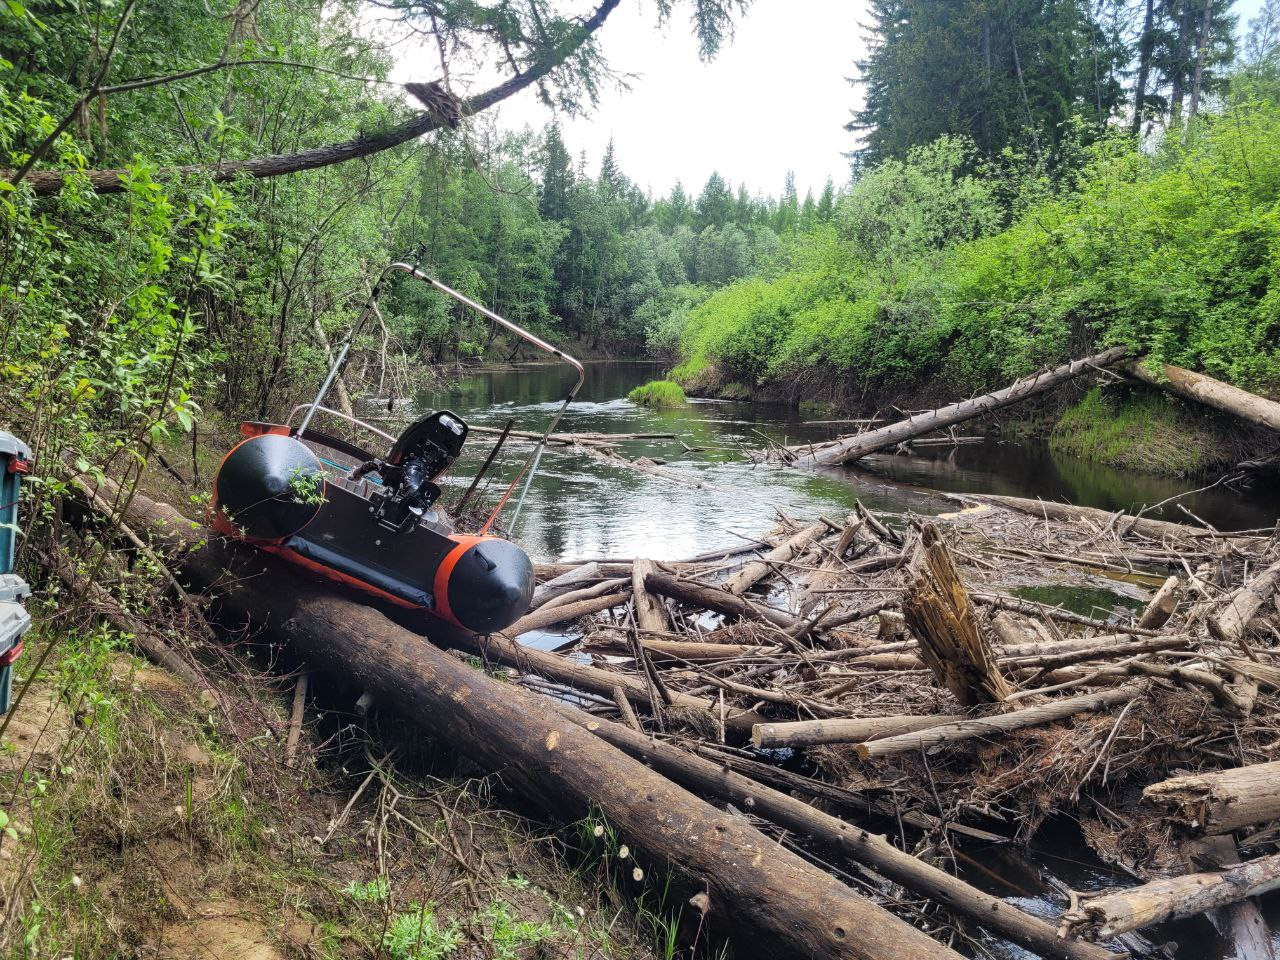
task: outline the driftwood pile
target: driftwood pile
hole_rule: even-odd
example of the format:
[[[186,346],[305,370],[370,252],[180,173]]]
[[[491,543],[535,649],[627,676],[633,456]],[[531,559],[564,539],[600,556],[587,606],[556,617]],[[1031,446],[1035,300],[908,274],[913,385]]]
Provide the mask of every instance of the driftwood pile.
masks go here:
[[[1089,941],[1110,940],[1162,921],[1208,912],[1225,916],[1242,956],[1270,956],[1261,918],[1247,898],[1280,885],[1280,730],[1275,720],[1280,702],[1280,538],[1271,530],[1224,534],[1201,527],[1017,498],[970,497],[963,508],[941,517],[877,516],[862,507],[850,517],[804,524],[783,520],[764,542],[671,565],[637,560],[543,565],[532,611],[503,635],[467,642],[470,652],[509,668],[514,681],[573,705],[606,739],[701,793],[736,804],[751,796],[750,812],[791,832],[788,842],[830,853],[892,883],[923,907],[934,932],[958,933],[937,905],[1041,956],[1102,956]],[[1055,816],[1074,819],[1097,854],[1146,883],[1100,895],[1072,894],[1052,924],[995,900],[947,873],[974,840],[1004,839],[1015,848]],[[553,653],[520,646],[522,634],[572,622],[576,628]],[[1115,596],[1115,605],[1083,612],[1043,602],[1045,587],[1061,596]],[[920,857],[882,839],[852,840],[860,827],[893,833]],[[1140,952],[1148,942],[1132,936],[1112,948]]]

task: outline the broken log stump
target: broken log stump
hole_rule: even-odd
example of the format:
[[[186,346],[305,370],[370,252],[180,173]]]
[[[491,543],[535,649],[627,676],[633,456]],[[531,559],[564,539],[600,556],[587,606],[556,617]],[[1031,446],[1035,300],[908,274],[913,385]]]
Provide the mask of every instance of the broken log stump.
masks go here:
[[[638,558],[633,562],[631,583],[636,623],[638,630],[650,633],[663,633],[669,628],[666,613],[661,602],[648,591],[645,585],[645,577],[656,570],[654,563],[648,559]]]
[[[1159,629],[1167,623],[1176,609],[1182,593],[1182,580],[1176,576],[1170,576],[1151,598],[1137,622],[1137,626],[1144,629]]]
[[[920,657],[934,674],[940,684],[953,693],[964,706],[1003,702],[1014,690],[1001,674],[950,554],[935,524],[929,521],[922,528],[923,559],[915,580],[902,600],[902,611],[909,626],[918,639]]]

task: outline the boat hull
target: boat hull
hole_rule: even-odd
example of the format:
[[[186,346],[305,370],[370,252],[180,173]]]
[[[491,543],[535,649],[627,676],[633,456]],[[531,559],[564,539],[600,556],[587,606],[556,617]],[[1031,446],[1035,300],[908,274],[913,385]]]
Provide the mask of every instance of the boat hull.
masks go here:
[[[522,548],[500,537],[454,533],[446,516],[438,510],[404,516],[388,508],[395,506],[377,482],[349,479],[328,466],[335,458],[315,454],[312,435],[306,444],[273,425],[252,425],[260,431],[230,450],[215,478],[210,520],[217,533],[243,540],[326,579],[399,606],[423,610],[449,623],[477,634],[501,631],[527,611],[534,584],[532,564]]]

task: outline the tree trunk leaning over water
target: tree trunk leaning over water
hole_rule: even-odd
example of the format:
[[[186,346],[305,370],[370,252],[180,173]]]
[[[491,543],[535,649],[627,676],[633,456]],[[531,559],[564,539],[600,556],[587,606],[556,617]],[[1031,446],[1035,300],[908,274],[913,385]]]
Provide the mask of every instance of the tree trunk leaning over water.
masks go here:
[[[1142,362],[1136,361],[1125,365],[1124,371],[1144,383],[1181,397],[1230,414],[1248,422],[1280,431],[1280,404],[1274,401],[1199,373],[1168,364],[1160,364],[1160,374],[1154,373]]]
[[[1075,360],[1052,370],[1021,379],[1003,389],[928,412],[922,413],[891,425],[820,445],[797,446],[786,448],[794,457],[792,462],[802,465],[816,464],[823,465],[847,464],[873,453],[894,447],[903,442],[939,429],[943,429],[1014,404],[1046,392],[1081,376],[1117,364],[1131,356],[1128,348],[1116,347],[1086,358]]]
[[[218,600],[218,618],[232,628],[267,626],[313,667],[351,678],[435,739],[465,755],[487,771],[497,772],[531,802],[558,818],[574,818],[599,808],[618,834],[706,888],[712,917],[722,919],[742,952],[759,956],[846,958],[850,960],[959,960],[957,954],[766,837],[740,816],[720,811],[558,714],[543,699],[472,668],[369,607],[345,599],[296,575],[289,566],[263,553],[215,539],[198,549],[194,526],[171,509],[136,496],[127,519],[177,550],[188,548],[180,567],[195,588],[234,587]]]

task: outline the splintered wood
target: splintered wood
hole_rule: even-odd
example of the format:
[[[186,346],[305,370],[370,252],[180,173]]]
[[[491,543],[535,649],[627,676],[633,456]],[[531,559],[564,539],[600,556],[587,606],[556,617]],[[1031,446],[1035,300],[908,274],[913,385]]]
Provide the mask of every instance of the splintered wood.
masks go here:
[[[935,524],[925,523],[922,530],[922,565],[902,604],[903,613],[918,642],[920,655],[939,682],[964,706],[1003,702],[1013,690],[997,668],[988,642],[975,614],[967,592]]]

